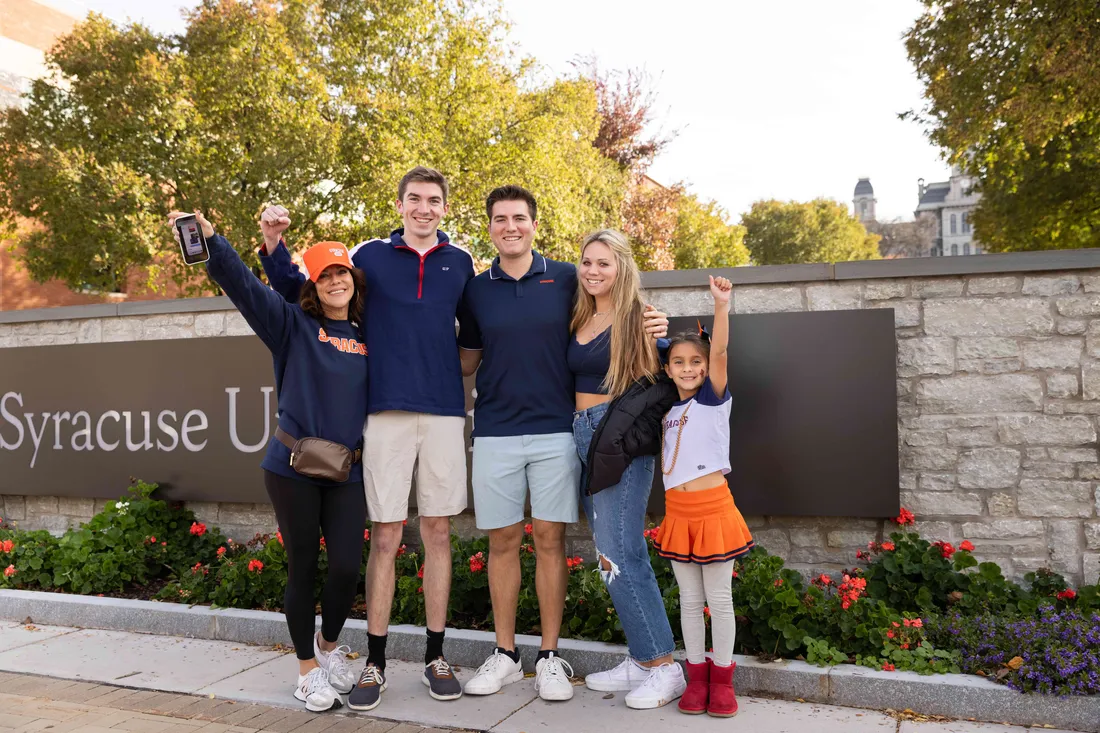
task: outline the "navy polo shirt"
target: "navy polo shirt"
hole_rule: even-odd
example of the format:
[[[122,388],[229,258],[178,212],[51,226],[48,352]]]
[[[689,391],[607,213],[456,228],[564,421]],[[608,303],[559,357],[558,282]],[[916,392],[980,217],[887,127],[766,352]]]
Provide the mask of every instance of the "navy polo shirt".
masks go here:
[[[461,348],[482,350],[482,360],[476,376],[476,395],[473,437],[497,437],[571,432],[575,400],[573,376],[568,367],[566,356],[570,337],[570,323],[577,286],[577,274],[574,265],[550,260],[535,252],[528,272],[517,281],[500,269],[498,257],[489,269],[469,281],[464,292],[458,342]]]

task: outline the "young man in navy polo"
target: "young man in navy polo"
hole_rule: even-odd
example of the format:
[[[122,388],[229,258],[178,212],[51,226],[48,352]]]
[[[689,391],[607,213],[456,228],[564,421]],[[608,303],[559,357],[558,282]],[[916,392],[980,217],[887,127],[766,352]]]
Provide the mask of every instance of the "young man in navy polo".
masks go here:
[[[533,194],[518,186],[503,186],[492,191],[486,201],[490,236],[499,253],[489,269],[468,282],[463,300],[459,342],[464,374],[477,372],[472,479],[477,527],[489,531],[489,580],[497,648],[464,687],[467,694],[488,695],[524,677],[515,646],[515,616],[521,584],[519,550],[524,534],[525,499],[530,490],[533,538],[537,554],[536,589],[539,603],[542,643],[536,666],[535,686],[542,700],[566,700],[572,698],[571,667],[556,654],[568,579],[564,542],[566,526],[578,520],[580,465],[573,438],[574,380],[566,360],[577,281],[576,266],[547,259],[531,248],[537,228],[537,205]],[[664,314],[650,311],[647,329],[662,337],[668,329]]]
[[[367,570],[368,662],[347,703],[355,711],[376,708],[385,687],[385,647],[395,584],[395,563],[407,514],[414,464],[417,471],[417,502],[424,553],[424,589],[428,637],[423,681],[434,699],[449,700],[461,697],[462,688],[442,653],[451,581],[450,520],[466,508],[465,394],[454,323],[465,286],[474,275],[472,257],[452,244],[438,227],[447,210],[448,183],[440,172],[419,166],[401,178],[396,206],[404,225],[387,238],[365,241],[350,250],[351,260],[366,275],[367,289],[364,324],[369,374],[368,414],[364,436],[363,471],[368,515],[372,521],[371,548]],[[261,259],[272,286],[289,300],[296,300],[303,278],[278,236],[290,223],[283,210],[261,219],[276,219],[277,225],[265,225],[265,254]]]

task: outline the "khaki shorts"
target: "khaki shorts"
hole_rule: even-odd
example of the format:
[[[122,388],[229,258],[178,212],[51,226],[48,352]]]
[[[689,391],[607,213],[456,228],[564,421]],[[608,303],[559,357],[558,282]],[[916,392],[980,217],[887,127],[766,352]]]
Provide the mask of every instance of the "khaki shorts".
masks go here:
[[[419,516],[455,516],[467,508],[467,468],[464,432],[466,418],[397,411],[385,411],[368,416],[364,436],[363,474],[368,516],[372,522],[399,522],[407,519],[413,471],[416,465],[417,509]]]

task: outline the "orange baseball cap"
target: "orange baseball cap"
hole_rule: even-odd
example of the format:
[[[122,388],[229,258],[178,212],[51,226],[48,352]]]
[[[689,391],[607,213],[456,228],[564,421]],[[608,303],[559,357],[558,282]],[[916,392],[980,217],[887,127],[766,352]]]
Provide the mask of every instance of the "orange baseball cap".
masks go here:
[[[331,265],[342,265],[351,270],[353,266],[346,246],[340,242],[326,241],[313,245],[302,255],[307,275],[311,281],[316,282],[322,272]]]

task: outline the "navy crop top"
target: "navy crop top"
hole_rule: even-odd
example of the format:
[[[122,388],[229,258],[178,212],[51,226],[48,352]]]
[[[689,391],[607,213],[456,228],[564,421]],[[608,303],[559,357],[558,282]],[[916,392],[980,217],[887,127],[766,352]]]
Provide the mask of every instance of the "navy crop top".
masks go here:
[[[570,341],[567,351],[567,360],[569,369],[574,375],[576,392],[591,394],[608,394],[603,384],[610,368],[610,327],[585,344],[580,344],[574,336]]]

